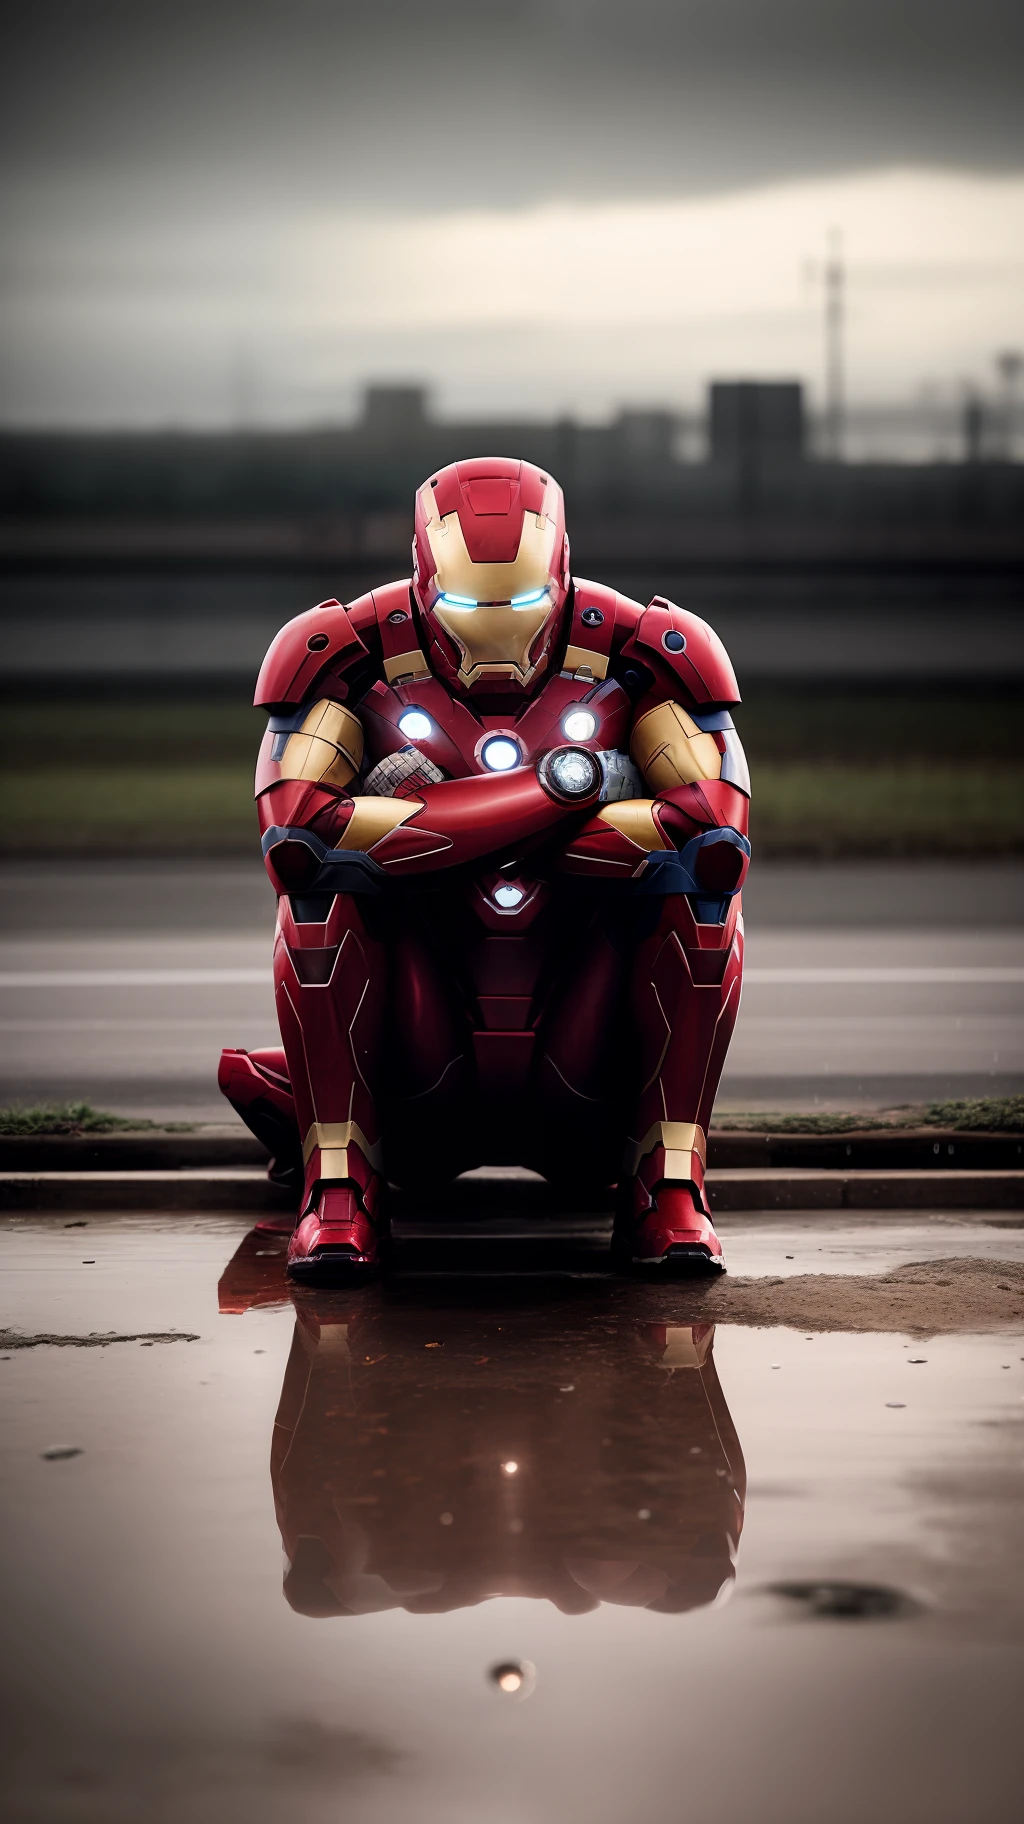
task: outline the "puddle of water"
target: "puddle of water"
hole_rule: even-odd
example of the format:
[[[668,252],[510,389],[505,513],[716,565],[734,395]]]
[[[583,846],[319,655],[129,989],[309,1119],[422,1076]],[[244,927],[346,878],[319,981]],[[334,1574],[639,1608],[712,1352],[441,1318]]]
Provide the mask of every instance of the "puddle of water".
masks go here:
[[[903,1263],[953,1257],[1024,1261],[1024,1220],[1011,1211],[1000,1219],[937,1214],[906,1218],[893,1212],[873,1220],[853,1217],[838,1220],[795,1214],[752,1218],[738,1215],[716,1219],[716,1225],[726,1247],[730,1272],[737,1276],[777,1275],[783,1277],[809,1273],[866,1274],[884,1272]]]
[[[1016,1714],[1024,1620],[1021,1520],[1022,1338],[857,1336],[673,1324],[640,1287],[620,1311],[594,1282],[420,1282],[260,1305],[260,1286],[280,1299],[272,1241],[250,1237],[230,1269],[244,1226],[234,1219],[148,1224],[94,1218],[85,1232],[32,1223],[0,1231],[8,1322],[25,1332],[197,1333],[197,1341],[20,1350],[0,1363],[7,1627],[2,1690],[19,1821],[207,1823],[233,1809],[257,1824],[351,1818],[362,1824],[557,1824],[580,1813],[600,1824],[697,1814],[705,1821],[1003,1820],[1019,1787]]]

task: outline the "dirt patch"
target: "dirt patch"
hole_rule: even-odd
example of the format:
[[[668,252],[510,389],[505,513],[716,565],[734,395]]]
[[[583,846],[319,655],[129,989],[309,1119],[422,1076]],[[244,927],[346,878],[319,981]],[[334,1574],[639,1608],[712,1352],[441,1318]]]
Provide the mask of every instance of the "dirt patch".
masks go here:
[[[701,1319],[762,1327],[777,1325],[813,1331],[954,1333],[1004,1331],[1024,1326],[1024,1263],[952,1258],[902,1265],[883,1275],[804,1275],[785,1278],[723,1278],[694,1292]]]
[[[182,1341],[188,1342],[199,1340],[199,1333],[91,1333],[85,1336],[50,1333],[27,1334],[8,1330],[0,1330],[0,1353],[46,1346],[57,1347],[104,1348],[116,1343],[167,1344]]]

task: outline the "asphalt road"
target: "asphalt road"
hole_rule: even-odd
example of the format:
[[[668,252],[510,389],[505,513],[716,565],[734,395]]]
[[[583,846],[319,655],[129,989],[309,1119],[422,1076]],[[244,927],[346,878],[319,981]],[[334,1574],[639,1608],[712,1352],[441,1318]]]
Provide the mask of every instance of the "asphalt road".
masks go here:
[[[999,1094],[1024,1089],[1024,869],[1015,867],[862,866],[762,867],[747,895],[748,967],[741,1014],[720,1096],[720,1107],[867,1107],[964,1095]],[[121,1112],[216,1120],[224,1111],[214,1084],[220,1046],[272,1044],[277,1038],[269,976],[273,898],[258,866],[9,864],[0,873],[0,1103],[88,1099]]]

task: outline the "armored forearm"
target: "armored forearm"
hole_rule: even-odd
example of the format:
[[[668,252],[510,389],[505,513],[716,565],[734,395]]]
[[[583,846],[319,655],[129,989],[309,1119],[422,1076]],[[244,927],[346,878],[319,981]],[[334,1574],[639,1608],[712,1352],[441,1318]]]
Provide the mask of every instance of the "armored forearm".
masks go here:
[[[534,767],[520,767],[503,774],[478,775],[428,784],[409,797],[350,795],[307,783],[279,781],[262,792],[259,803],[266,861],[279,891],[307,890],[328,872],[341,878],[343,858],[367,858],[367,879],[376,871],[396,877],[467,864],[487,855],[516,850],[547,838],[559,825],[597,801],[602,782],[599,765],[583,750],[561,748]],[[560,756],[583,756],[567,771],[569,790],[559,786]]]
[[[749,861],[749,778],[742,750],[728,711],[689,712],[673,701],[664,701],[642,715],[634,727],[630,750],[651,795],[605,806],[577,833],[565,851],[563,865],[567,871],[598,877],[642,880],[653,890],[687,892],[701,899],[730,898],[743,884]]]

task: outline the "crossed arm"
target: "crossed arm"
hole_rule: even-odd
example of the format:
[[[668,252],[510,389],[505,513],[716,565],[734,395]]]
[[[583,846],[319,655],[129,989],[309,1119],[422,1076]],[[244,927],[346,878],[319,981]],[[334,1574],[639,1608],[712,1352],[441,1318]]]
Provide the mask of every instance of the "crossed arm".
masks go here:
[[[413,772],[392,797],[352,794],[346,789],[357,776],[362,760],[362,732],[356,716],[340,705],[323,700],[286,728],[268,730],[257,776],[258,803],[267,867],[280,892],[313,888],[328,850],[333,857],[363,855],[390,876],[406,877],[545,847],[558,870],[602,878],[628,878],[646,871],[653,856],[681,858],[694,892],[731,893],[742,883],[749,854],[744,762],[728,714],[702,718],[729,726],[706,730],[680,705],[665,700],[637,718],[630,747],[651,796],[603,804],[604,778],[574,797],[556,791],[549,767],[522,766],[510,772],[431,782]]]

